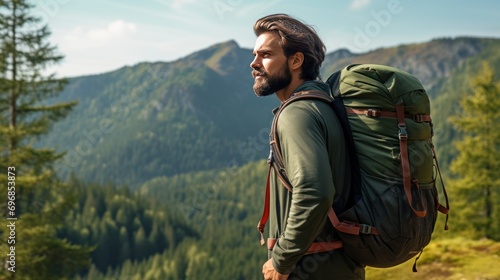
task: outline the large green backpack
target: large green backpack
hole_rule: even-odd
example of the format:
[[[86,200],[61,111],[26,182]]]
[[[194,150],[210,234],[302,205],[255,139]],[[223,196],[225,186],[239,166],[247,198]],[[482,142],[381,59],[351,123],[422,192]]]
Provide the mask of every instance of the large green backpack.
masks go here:
[[[436,221],[438,211],[447,214],[449,209],[448,199],[443,184],[432,140],[433,132],[429,100],[425,90],[417,78],[401,70],[386,66],[370,64],[351,65],[331,75],[327,82],[330,86],[332,96],[327,96],[322,92],[309,91],[297,93],[282,104],[275,116],[271,131],[271,155],[269,159],[270,167],[274,169],[285,186],[292,192],[293,188],[289,182],[277,140],[276,127],[280,113],[286,106],[300,99],[320,99],[330,104],[342,124],[349,152],[351,169],[351,193],[349,198],[350,204],[342,209],[333,206],[328,215],[330,221],[339,234],[341,241],[314,243],[308,253],[321,252],[343,247],[346,254],[359,263],[375,267],[388,267],[398,265],[417,255],[430,242]],[[257,228],[263,233],[269,210],[269,179],[268,179],[264,212]],[[436,182],[437,174],[440,177],[447,206],[442,206],[438,201]]]

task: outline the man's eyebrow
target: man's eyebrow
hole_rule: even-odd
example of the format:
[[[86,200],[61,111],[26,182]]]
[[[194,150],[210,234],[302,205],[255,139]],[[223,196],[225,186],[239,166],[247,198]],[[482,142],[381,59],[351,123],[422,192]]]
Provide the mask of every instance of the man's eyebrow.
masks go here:
[[[260,53],[272,53],[272,50],[268,48],[262,48],[257,50],[253,50],[252,54],[253,52],[253,54]]]

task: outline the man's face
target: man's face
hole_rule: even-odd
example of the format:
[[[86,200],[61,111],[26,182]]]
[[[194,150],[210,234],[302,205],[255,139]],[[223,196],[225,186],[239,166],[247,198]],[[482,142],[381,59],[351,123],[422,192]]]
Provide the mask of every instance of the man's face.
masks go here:
[[[265,32],[257,37],[257,38],[253,52],[254,59],[249,66],[253,69],[252,74],[254,81],[253,90],[257,96],[266,96],[274,93],[284,88],[289,85],[292,79],[291,73],[288,64],[288,60],[278,42],[278,35],[270,32]]]

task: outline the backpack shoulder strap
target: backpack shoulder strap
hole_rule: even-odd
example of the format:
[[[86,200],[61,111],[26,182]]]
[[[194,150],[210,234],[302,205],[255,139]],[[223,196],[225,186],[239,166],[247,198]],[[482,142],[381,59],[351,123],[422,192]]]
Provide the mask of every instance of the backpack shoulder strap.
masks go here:
[[[282,104],[279,109],[275,114],[271,128],[270,139],[270,152],[268,160],[269,168],[267,176],[265,195],[264,208],[261,218],[257,226],[261,236],[261,245],[265,245],[264,229],[267,222],[270,210],[270,177],[271,169],[274,169],[278,177],[285,187],[292,193],[293,189],[286,173],[283,159],[277,140],[277,127],[278,119],[282,111],[290,104],[295,101],[302,99],[319,99],[327,102],[331,102],[332,98],[319,91],[303,91],[296,93]]]
[[[298,100],[305,99],[314,99],[321,100],[327,103],[332,103],[334,99],[320,91],[312,90],[310,91],[302,91],[296,93],[282,104],[279,109],[275,114],[271,128],[270,139],[270,149],[271,149],[269,157],[268,162],[274,169],[279,178],[287,189],[291,192],[292,191],[292,187],[285,170],[284,161],[278,144],[277,127],[279,117],[282,111],[290,104]]]

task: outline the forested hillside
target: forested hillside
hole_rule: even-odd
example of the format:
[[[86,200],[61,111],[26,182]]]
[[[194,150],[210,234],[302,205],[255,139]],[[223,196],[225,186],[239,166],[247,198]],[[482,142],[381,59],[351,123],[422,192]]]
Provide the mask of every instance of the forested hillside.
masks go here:
[[[174,252],[182,241],[186,239],[198,240],[200,236],[199,232],[184,222],[179,216],[175,215],[174,208],[154,207],[150,206],[149,200],[135,195],[126,188],[118,188],[111,184],[106,185],[84,184],[73,177],[70,183],[74,190],[77,201],[75,208],[66,215],[65,226],[59,232],[60,236],[67,238],[71,243],[80,244],[95,248],[91,254],[92,262],[98,269],[104,271],[109,268],[115,269],[123,265],[125,261],[141,261],[157,253]]]
[[[261,262],[267,257],[267,249],[259,245],[259,235],[255,226],[259,218],[263,196],[262,187],[267,166],[265,161],[258,161],[239,168],[231,168],[158,178],[144,184],[138,192],[132,193],[128,190],[110,185],[86,185],[73,179],[72,184],[78,189],[79,204],[74,211],[68,214],[65,227],[60,233],[75,243],[96,246],[91,256],[93,264],[89,272],[85,271],[77,279],[163,279],[259,279]]]

